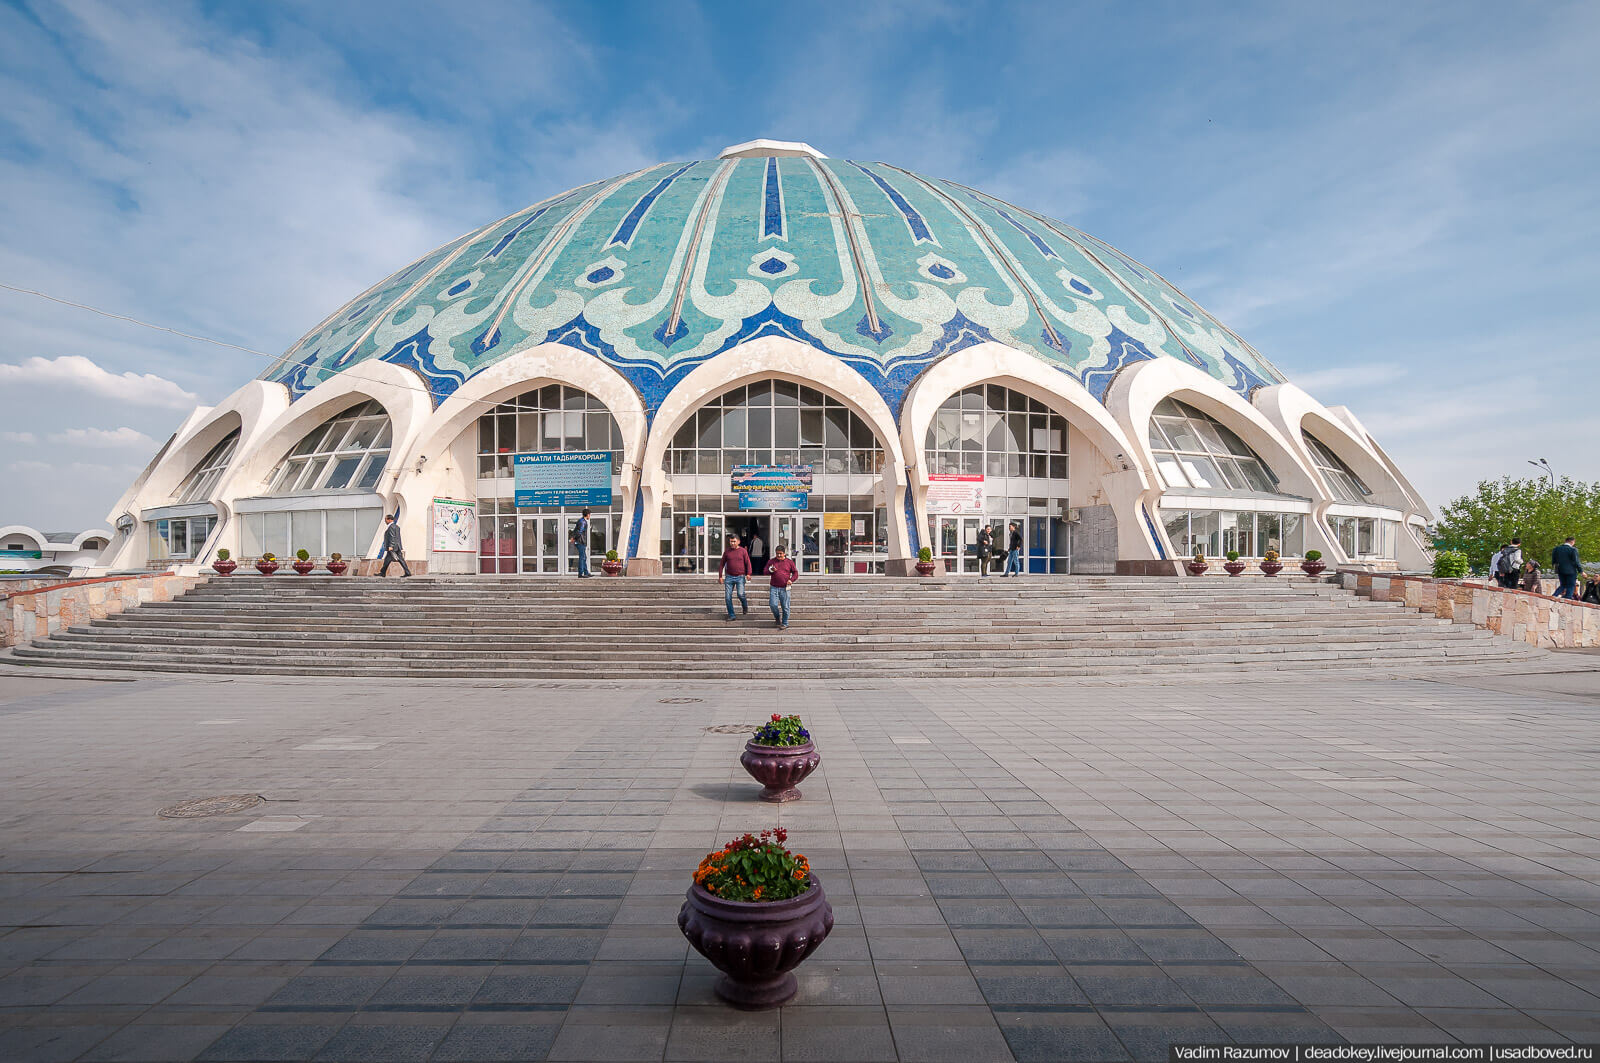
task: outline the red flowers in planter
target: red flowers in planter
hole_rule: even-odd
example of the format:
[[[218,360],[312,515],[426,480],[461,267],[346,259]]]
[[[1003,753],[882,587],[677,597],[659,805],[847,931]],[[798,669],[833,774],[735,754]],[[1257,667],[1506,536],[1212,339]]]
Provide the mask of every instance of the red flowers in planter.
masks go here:
[[[729,901],[773,901],[790,899],[803,893],[809,888],[810,864],[803,854],[792,853],[783,846],[788,834],[783,828],[762,831],[759,837],[748,833],[727,843],[721,850],[707,855],[694,873],[693,880],[710,894]]]

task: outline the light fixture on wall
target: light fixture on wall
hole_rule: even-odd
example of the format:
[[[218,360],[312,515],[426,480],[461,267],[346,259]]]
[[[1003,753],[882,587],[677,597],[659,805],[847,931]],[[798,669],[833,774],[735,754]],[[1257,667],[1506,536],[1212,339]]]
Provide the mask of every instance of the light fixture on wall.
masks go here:
[[[418,459],[414,472],[419,475],[423,472],[423,469],[428,459],[425,455],[421,455]]]

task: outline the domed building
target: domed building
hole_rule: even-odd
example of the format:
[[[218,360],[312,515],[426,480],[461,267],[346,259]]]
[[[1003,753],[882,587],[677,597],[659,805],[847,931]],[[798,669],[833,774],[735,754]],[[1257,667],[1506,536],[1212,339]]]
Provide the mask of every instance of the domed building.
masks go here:
[[[371,287],[315,326],[257,379],[188,418],[110,514],[118,533],[103,557],[110,566],[208,564],[223,546],[244,559],[264,553],[373,556],[384,513],[396,513],[414,566],[433,573],[564,574],[575,568],[568,534],[582,507],[593,509],[591,550],[617,550],[632,574],[713,572],[728,534],[788,548],[805,572],[906,574],[923,546],[952,574],[975,574],[979,527],[1019,527],[1030,573],[1173,573],[1188,554],[1323,552],[1329,561],[1422,566],[1427,505],[1350,411],[1321,405],[1154,271],[1078,229],[956,183],[891,166],[830,159],[805,144],[753,141],[703,161],[669,163],[570,190],[458,238]]]

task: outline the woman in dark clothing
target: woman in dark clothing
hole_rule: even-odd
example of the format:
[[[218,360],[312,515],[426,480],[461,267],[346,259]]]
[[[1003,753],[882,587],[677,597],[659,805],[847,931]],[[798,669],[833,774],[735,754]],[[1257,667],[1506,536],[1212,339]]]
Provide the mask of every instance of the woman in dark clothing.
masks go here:
[[[1536,592],[1541,592],[1540,573],[1540,567],[1536,561],[1530,559],[1525,562],[1520,584],[1521,590]]]
[[[1585,588],[1581,601],[1600,605],[1600,576],[1587,576]]]

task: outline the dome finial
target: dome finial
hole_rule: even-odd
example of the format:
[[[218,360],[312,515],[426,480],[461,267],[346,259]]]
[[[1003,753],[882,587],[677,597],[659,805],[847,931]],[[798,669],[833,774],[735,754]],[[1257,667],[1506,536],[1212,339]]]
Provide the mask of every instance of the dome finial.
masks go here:
[[[724,148],[718,155],[719,159],[753,158],[758,157],[808,157],[816,159],[827,159],[825,155],[810,145],[802,142],[791,142],[766,139],[758,139]]]

